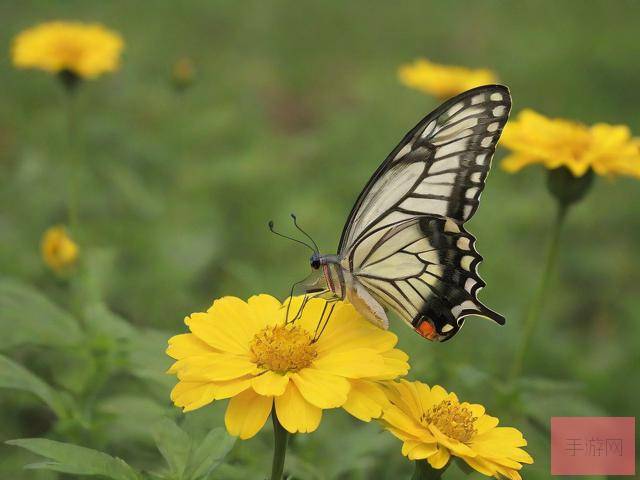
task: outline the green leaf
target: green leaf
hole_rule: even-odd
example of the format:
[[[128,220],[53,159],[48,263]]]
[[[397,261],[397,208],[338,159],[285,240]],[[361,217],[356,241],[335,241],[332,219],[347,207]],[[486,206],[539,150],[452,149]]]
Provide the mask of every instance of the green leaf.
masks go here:
[[[154,438],[158,449],[169,466],[172,478],[182,479],[189,457],[191,446],[191,440],[188,434],[181,429],[174,421],[168,418],[164,418],[158,422],[154,432]]]
[[[218,467],[220,466],[226,456],[235,444],[236,438],[227,434],[224,428],[217,428],[210,431],[196,449],[192,453],[188,465],[186,477],[191,480],[205,479]]]
[[[59,442],[41,438],[8,440],[7,444],[18,446],[51,460],[46,462],[31,464],[26,468],[43,469],[78,475],[101,475],[116,480],[137,480],[141,478],[138,473],[122,460],[101,452],[87,448],[71,444]]]
[[[173,361],[165,352],[167,348],[167,342],[171,334],[156,330],[150,329],[141,329],[134,335],[129,340],[126,347],[129,352],[130,370],[133,375],[144,380],[154,382],[164,389],[172,387],[175,383],[175,377],[165,374]]]
[[[92,333],[98,334],[118,339],[127,339],[135,336],[135,328],[124,319],[113,312],[102,302],[96,302],[87,306],[84,311],[84,315],[85,323]]]
[[[8,358],[0,354],[0,388],[6,388],[20,390],[29,392],[35,395],[48,405],[59,418],[64,418],[67,414],[65,397],[54,389],[44,381],[24,367]]]
[[[75,345],[81,342],[82,334],[77,319],[50,301],[36,290],[17,281],[6,279],[0,279],[0,349],[26,344],[53,346],[59,347]]]

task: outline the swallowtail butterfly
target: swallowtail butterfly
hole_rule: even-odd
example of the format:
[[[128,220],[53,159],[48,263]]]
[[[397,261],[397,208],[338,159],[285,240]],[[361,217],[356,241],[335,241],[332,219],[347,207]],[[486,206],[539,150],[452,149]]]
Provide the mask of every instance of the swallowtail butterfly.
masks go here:
[[[483,305],[477,298],[478,291],[486,285],[476,271],[482,258],[475,248],[475,238],[463,226],[477,210],[496,145],[509,115],[511,100],[508,88],[500,85],[488,85],[469,90],[447,101],[420,121],[402,140],[375,172],[359,196],[345,224],[336,255],[321,255],[315,246],[310,262],[315,272],[305,283],[304,293],[332,300],[346,299],[372,323],[382,328],[388,328],[387,310],[393,310],[420,335],[432,341],[446,341],[458,333],[467,315],[480,315],[504,325],[504,318]]]

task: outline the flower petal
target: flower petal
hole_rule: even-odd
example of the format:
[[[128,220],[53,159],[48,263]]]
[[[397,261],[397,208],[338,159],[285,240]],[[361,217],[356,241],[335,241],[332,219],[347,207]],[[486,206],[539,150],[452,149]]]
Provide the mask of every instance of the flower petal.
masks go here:
[[[251,384],[251,378],[237,379],[228,381],[215,383],[191,382],[180,381],[173,389],[171,393],[171,398],[175,405],[182,408],[186,412],[199,408],[214,401],[231,397],[249,388]]]
[[[322,410],[306,401],[300,393],[294,382],[289,382],[284,394],[275,398],[275,406],[278,419],[284,428],[291,433],[301,432],[302,433],[308,433],[316,430],[320,423],[322,415]]]
[[[176,335],[169,339],[168,343],[169,345],[166,351],[167,355],[178,360],[189,356],[202,355],[214,352],[214,351],[209,345],[202,341],[192,334],[179,334],[181,335]]]
[[[259,314],[254,317],[258,320],[255,325],[256,331],[267,326],[271,326],[280,323],[284,320],[284,313],[285,309],[282,303],[273,296],[265,294],[259,294],[249,298],[247,302],[248,304],[254,312],[259,312]]]
[[[408,450],[406,456],[411,460],[418,460],[425,459],[437,454],[439,452],[437,443],[422,443],[422,442],[409,449]]]
[[[270,396],[279,396],[283,394],[289,382],[289,376],[285,374],[282,374],[270,371],[265,371],[265,372],[253,378],[252,382],[252,386],[255,392],[261,395]]]
[[[172,371],[177,372],[179,380],[192,381],[222,381],[240,377],[256,371],[257,367],[248,357],[242,356],[232,355],[224,353],[207,353],[209,354],[190,357],[179,360],[172,367]]]
[[[230,399],[225,415],[225,425],[228,431],[231,435],[238,436],[242,439],[247,439],[253,437],[264,425],[272,409],[273,402],[273,398],[256,394],[252,389],[248,389]]]
[[[399,430],[418,439],[430,442],[435,442],[435,437],[425,428],[419,424],[412,418],[407,415],[399,408],[393,405],[384,408],[383,412],[382,419],[389,424]]]
[[[373,349],[361,348],[351,350],[332,353],[327,353],[319,357],[313,362],[313,366],[317,369],[347,378],[360,378],[378,375],[381,371],[385,369],[385,363],[383,357]]]
[[[351,380],[351,386],[346,403],[342,406],[347,412],[362,421],[368,422],[374,418],[379,418],[382,414],[383,406],[387,406],[389,402],[381,387],[373,382],[365,380]]]
[[[449,450],[441,445],[439,445],[436,453],[432,455],[427,459],[429,463],[432,467],[436,469],[440,469],[444,467],[448,462],[450,458],[450,454]]]
[[[345,378],[313,368],[307,368],[291,375],[291,378],[304,398],[310,403],[319,408],[332,408],[342,406],[347,400],[350,387],[349,383]]]

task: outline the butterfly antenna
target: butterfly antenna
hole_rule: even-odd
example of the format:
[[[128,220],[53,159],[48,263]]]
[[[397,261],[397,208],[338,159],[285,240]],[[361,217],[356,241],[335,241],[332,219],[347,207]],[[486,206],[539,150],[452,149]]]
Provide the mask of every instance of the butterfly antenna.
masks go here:
[[[268,226],[271,232],[274,234],[279,236],[290,240],[303,245],[311,250],[315,253],[318,250],[314,250],[314,248],[310,245],[302,241],[275,231],[274,227],[274,223],[272,219],[271,221],[268,222]]]
[[[295,227],[309,239],[312,243],[315,248],[314,252],[319,252],[319,248],[317,244],[313,238],[305,231],[301,228],[297,222],[297,218],[295,214],[291,213],[291,216],[293,220]]]

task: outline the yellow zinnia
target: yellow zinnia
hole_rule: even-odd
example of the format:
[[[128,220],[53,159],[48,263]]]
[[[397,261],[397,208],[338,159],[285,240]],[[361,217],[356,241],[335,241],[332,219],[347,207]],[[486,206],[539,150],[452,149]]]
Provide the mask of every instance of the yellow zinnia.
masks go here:
[[[591,169],[599,175],[628,175],[640,178],[640,158],[639,139],[633,138],[628,127],[621,125],[596,124],[590,127],[580,123],[563,119],[549,118],[529,109],[524,109],[515,120],[508,123],[503,132],[501,144],[514,152],[503,160],[502,168],[511,173],[516,172],[530,164],[540,163],[550,170],[565,166],[577,177],[583,176]]]
[[[407,86],[427,93],[442,99],[449,98],[472,88],[484,85],[496,83],[498,77],[489,69],[470,69],[463,67],[437,64],[425,59],[418,59],[412,63],[403,65],[398,69],[398,75],[400,82]]]
[[[46,230],[42,238],[41,245],[41,251],[42,257],[45,263],[56,272],[61,272],[75,264],[78,257],[79,250],[78,246],[67,233],[64,227],[60,226],[55,226]]]
[[[521,480],[519,472],[523,463],[533,463],[532,457],[521,448],[528,444],[519,430],[508,427],[498,427],[498,419],[486,414],[484,407],[478,404],[460,403],[456,395],[437,385],[432,387],[420,382],[403,381],[386,383],[390,404],[386,407],[380,420],[384,427],[403,442],[402,453],[411,460],[427,460],[433,469],[441,469],[447,465],[452,455],[461,458],[471,467],[484,475],[515,480]]]
[[[51,73],[68,72],[82,78],[94,78],[106,72],[114,71],[118,68],[120,56],[124,43],[120,35],[98,24],[88,24],[77,22],[54,21],[41,24],[23,31],[14,38],[12,50],[13,64],[19,68],[31,68],[44,70]]]
[[[195,313],[184,320],[192,333],[177,335],[169,340],[168,355],[177,360],[168,371],[177,375],[179,382],[170,394],[173,402],[186,411],[194,410],[217,400],[230,398],[225,417],[225,424],[230,434],[246,439],[255,435],[262,428],[273,407],[281,425],[290,433],[314,431],[319,425],[323,409],[342,407],[355,416],[366,421],[379,416],[386,401],[383,390],[375,381],[395,378],[408,372],[407,355],[394,348],[398,338],[390,332],[379,329],[369,323],[348,303],[338,303],[328,324],[320,336],[316,329],[326,303],[319,299],[310,300],[297,321],[285,324],[286,306],[273,297],[265,294],[251,297],[247,302],[235,297],[224,297],[215,301],[206,312]],[[302,298],[297,296],[292,300],[290,315],[298,311]]]

